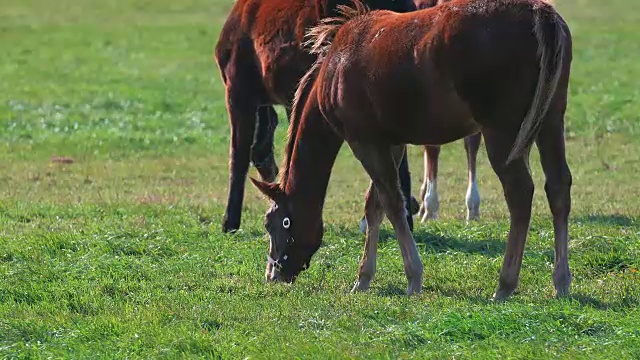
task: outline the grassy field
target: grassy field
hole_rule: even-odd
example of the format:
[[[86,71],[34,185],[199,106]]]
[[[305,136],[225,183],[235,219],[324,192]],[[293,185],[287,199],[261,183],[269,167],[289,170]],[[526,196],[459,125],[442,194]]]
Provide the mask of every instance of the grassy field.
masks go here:
[[[557,0],[558,7],[574,33],[574,54],[567,134],[569,161],[574,177],[572,217],[570,223],[570,265],[574,275],[573,297],[556,301],[552,287],[553,235],[537,153],[531,158],[536,186],[533,222],[525,254],[519,292],[507,302],[496,304],[488,300],[497,284],[509,218],[499,184],[482,149],[479,158],[482,221],[466,226],[463,220],[466,170],[461,141],[443,148],[440,174],[441,220],[417,225],[416,237],[425,267],[423,295],[408,298],[403,295],[406,284],[400,253],[388,221],[380,247],[377,276],[369,293],[349,295],[364,239],[357,229],[368,179],[346,147],[342,149],[329,188],[325,214],[325,242],[308,269],[294,286],[265,284],[263,278],[267,244],[262,224],[267,202],[248,184],[242,231],[230,236],[219,231],[227,192],[228,126],[221,83],[211,55],[220,27],[233,3],[229,0],[59,0],[0,0],[0,309],[0,358],[173,358],[177,357],[272,358],[640,358],[640,139],[640,41],[640,1]],[[422,174],[421,149],[410,149],[415,192]],[[276,148],[280,157],[287,125],[282,117]],[[55,162],[55,156],[71,157],[72,163]]]

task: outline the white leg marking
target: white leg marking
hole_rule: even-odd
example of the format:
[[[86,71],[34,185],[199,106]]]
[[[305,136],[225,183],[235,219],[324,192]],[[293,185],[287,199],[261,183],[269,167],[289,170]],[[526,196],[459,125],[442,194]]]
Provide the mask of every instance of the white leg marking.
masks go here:
[[[427,180],[427,190],[425,194],[424,203],[426,210],[421,221],[424,222],[429,219],[436,219],[439,206],[439,199],[437,191],[437,178],[432,181]]]
[[[476,178],[470,174],[469,176],[470,180],[466,194],[467,218],[467,222],[474,220],[478,220],[480,216],[479,214],[480,200],[480,196],[477,184]]]

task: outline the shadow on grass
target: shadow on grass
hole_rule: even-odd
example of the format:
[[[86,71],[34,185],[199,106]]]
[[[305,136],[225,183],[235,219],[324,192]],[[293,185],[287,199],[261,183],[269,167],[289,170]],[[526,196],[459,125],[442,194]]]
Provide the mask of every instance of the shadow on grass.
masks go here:
[[[438,253],[459,252],[471,254],[480,254],[492,257],[502,256],[505,248],[505,239],[484,239],[480,240],[467,238],[437,235],[429,232],[428,230],[416,229],[414,232],[414,239],[418,245],[422,244],[428,253]],[[396,237],[394,232],[390,230],[385,229],[380,232],[381,241],[396,241]]]
[[[578,302],[581,306],[586,307],[590,307],[601,310],[616,309],[621,309],[634,308],[640,305],[640,300],[636,297],[632,296],[623,298],[612,302],[608,302],[602,301],[591,296],[577,293],[569,295],[566,299],[570,301],[574,301]]]
[[[492,257],[502,256],[505,248],[505,239],[484,239],[480,240],[474,239],[454,237],[449,237],[431,234],[426,230],[416,230],[414,236],[416,243],[425,245],[428,252],[443,253],[452,251],[473,254],[480,254]],[[391,237],[396,235],[390,232]]]
[[[576,217],[572,219],[572,221],[581,224],[596,225],[600,225],[616,227],[625,227],[640,228],[640,220],[636,218],[620,214],[591,214],[589,215]]]
[[[609,302],[603,301],[591,296],[577,293],[558,299],[554,298],[542,300],[544,301],[566,301],[579,303],[581,307],[589,307],[600,310],[611,310],[636,308],[640,303],[640,299],[633,296],[623,298],[615,301]],[[436,293],[440,296],[464,300],[472,304],[485,305],[493,303],[490,295],[484,295],[480,293],[483,291],[464,292],[459,289],[449,288],[445,286],[437,285],[425,285],[422,292],[431,292]],[[384,297],[406,297],[406,288],[401,287],[393,283],[389,283],[377,291],[377,296]],[[515,292],[509,300],[516,300],[520,292],[517,289]]]
[[[427,253],[438,253],[459,252],[471,254],[481,254],[490,257],[502,256],[505,248],[506,239],[484,239],[480,240],[463,237],[456,237],[436,235],[432,233],[427,229],[416,229],[414,232],[414,238],[417,244],[423,246]],[[342,238],[352,239],[362,243],[364,240],[364,234],[360,233],[357,228],[338,226],[331,226],[331,233],[337,233]],[[396,236],[392,229],[381,229],[379,243],[383,244],[389,241],[396,242]]]
[[[468,292],[463,292],[458,289],[450,288],[438,285],[423,285],[422,289],[423,293],[436,293],[440,296],[466,300],[470,303],[477,304],[487,304],[492,303],[490,296],[482,295],[480,291]],[[399,286],[396,284],[389,282],[382,288],[381,288],[376,292],[377,296],[384,297],[406,297],[406,288]]]

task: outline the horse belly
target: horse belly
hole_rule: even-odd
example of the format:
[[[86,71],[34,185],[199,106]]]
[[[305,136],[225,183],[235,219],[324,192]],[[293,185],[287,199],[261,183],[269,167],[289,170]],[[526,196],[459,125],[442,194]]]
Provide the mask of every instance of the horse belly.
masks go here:
[[[399,99],[399,104],[395,106],[395,112],[386,116],[394,118],[391,128],[383,129],[393,135],[397,138],[396,142],[406,143],[418,145],[440,145],[460,139],[471,134],[477,133],[480,129],[480,125],[475,121],[468,106],[457,94],[446,87],[436,87],[423,93],[424,98],[420,100],[413,99],[411,104]]]
[[[475,122],[470,113],[461,109],[457,110],[451,107],[448,112],[441,112],[431,111],[413,122],[415,125],[408,134],[407,143],[418,145],[441,145],[458,140],[467,136],[478,132],[481,128],[479,124]]]

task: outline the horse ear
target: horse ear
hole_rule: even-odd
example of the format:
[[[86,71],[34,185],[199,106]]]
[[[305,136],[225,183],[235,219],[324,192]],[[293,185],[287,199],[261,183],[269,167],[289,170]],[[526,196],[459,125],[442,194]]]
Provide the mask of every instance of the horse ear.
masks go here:
[[[277,183],[270,183],[261,181],[250,177],[250,179],[253,184],[259,191],[265,195],[270,199],[277,202],[282,199],[284,194]]]

